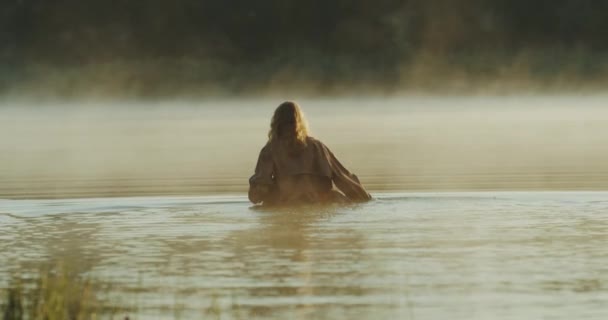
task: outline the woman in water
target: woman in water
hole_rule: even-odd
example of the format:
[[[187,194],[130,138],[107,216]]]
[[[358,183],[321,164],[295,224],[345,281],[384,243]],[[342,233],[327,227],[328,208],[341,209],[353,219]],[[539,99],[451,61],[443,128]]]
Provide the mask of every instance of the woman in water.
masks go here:
[[[320,141],[308,136],[306,121],[300,108],[296,102],[287,101],[281,104],[275,111],[271,121],[271,126],[268,136],[269,140],[261,150],[254,175],[248,180],[250,185],[248,197],[254,204],[277,205],[361,202],[369,201],[371,197],[359,181],[356,175],[351,173],[341,164],[330,150]],[[334,184],[341,192],[334,189]]]

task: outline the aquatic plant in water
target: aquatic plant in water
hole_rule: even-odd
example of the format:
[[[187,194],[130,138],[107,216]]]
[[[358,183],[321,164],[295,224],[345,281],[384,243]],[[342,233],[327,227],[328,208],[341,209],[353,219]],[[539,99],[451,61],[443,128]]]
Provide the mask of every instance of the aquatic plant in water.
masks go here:
[[[26,278],[21,275],[13,274],[9,288],[5,290],[0,305],[2,312],[3,320],[32,319],[56,320],[73,319],[77,320],[96,319],[102,307],[95,293],[95,282],[72,272],[61,264],[52,268],[40,271],[35,277],[34,283],[27,283]]]

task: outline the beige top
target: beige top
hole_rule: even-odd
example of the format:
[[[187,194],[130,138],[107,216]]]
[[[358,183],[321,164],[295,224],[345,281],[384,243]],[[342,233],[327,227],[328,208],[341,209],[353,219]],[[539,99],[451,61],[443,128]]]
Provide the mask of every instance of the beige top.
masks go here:
[[[249,198],[253,203],[276,204],[313,203],[330,202],[346,198],[351,201],[358,202],[369,201],[371,197],[364,188],[356,175],[351,173],[341,164],[330,150],[320,141],[308,136],[306,146],[295,152],[280,143],[267,143],[261,150],[254,174],[250,179]],[[344,195],[333,190],[332,182]]]

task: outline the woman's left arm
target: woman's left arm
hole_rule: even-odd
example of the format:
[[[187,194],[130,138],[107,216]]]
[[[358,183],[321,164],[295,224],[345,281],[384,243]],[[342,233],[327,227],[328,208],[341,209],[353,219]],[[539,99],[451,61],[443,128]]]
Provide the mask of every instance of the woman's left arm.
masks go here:
[[[248,196],[250,201],[255,204],[270,200],[275,187],[273,178],[274,172],[274,165],[269,145],[266,145],[260,152],[254,175],[249,180],[249,189]]]

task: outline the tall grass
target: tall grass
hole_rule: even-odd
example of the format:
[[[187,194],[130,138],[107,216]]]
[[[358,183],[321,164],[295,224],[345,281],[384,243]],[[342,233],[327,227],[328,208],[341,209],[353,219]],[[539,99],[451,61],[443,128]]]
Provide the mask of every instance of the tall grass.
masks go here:
[[[13,274],[9,280],[9,286],[5,289],[0,288],[0,320],[20,320],[24,319],[43,320],[78,320],[115,319],[128,320],[141,311],[139,305],[128,307],[128,301],[117,301],[113,305],[108,298],[112,288],[98,280],[91,278],[73,270],[68,264],[59,264],[49,268],[38,269],[40,270],[32,276],[25,272]],[[226,300],[222,304],[218,295],[212,295],[208,306],[202,309],[201,319],[244,319],[240,305],[236,301],[235,296],[231,296],[230,301]],[[181,319],[186,308],[176,300],[172,310],[172,319]],[[144,290],[141,281],[137,290]]]
[[[3,320],[37,319],[44,320],[75,320],[96,319],[102,310],[102,305],[96,294],[98,287],[95,282],[88,278],[74,273],[62,265],[42,270],[32,280],[16,274],[13,275],[8,289],[4,290],[0,304]],[[103,309],[104,313],[108,311]]]

